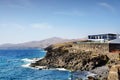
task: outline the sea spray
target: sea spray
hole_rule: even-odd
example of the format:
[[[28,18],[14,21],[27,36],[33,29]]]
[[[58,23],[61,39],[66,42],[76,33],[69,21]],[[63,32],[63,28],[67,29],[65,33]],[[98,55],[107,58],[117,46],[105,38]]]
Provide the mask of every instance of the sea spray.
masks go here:
[[[20,60],[24,62],[25,63],[20,66],[27,68],[38,69],[36,68],[30,67],[31,62],[32,63],[36,63],[35,62],[44,58],[45,57],[40,57],[42,58],[32,58],[34,59],[25,58]]]

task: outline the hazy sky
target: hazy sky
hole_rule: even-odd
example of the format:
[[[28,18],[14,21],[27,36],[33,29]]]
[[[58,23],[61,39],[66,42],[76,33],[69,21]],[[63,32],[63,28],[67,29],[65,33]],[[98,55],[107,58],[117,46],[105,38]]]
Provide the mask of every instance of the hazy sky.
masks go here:
[[[53,37],[72,38],[79,38],[87,36],[89,34],[109,33],[120,33],[120,0],[0,0],[0,44],[5,43],[17,43],[36,40],[41,40],[47,38]]]

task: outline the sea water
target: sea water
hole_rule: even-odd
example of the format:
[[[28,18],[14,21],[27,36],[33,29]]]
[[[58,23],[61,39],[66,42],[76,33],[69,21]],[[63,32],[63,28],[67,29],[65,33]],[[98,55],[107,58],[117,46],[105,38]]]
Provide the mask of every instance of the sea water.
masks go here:
[[[62,68],[61,69],[57,69],[43,70],[34,69],[29,67],[29,64],[35,60],[35,59],[39,59],[43,58],[46,54],[46,52],[44,50],[40,49],[27,49],[23,50],[0,50],[0,80],[75,80],[79,78],[84,78],[83,80],[85,80],[85,78],[84,73],[80,74],[82,73],[76,75],[76,74],[77,73],[73,74],[70,72]]]
[[[26,67],[22,66],[24,65],[28,65],[27,64],[32,61],[33,58],[43,58],[46,54],[47,53],[43,50],[37,49],[28,49],[24,50],[0,50],[0,80],[69,80],[69,75],[71,74],[67,71],[53,70],[41,70],[33,69]]]

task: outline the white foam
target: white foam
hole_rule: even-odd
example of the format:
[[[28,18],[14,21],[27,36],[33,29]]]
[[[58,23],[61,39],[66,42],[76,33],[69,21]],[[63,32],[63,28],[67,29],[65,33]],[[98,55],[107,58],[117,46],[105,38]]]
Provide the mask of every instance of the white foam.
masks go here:
[[[22,59],[22,61],[27,62],[33,62],[33,60],[32,59],[24,58],[26,59]]]
[[[49,68],[49,69],[45,66],[39,66],[31,67],[30,64],[33,63],[34,63],[39,60],[44,59],[42,58],[35,58],[31,59],[25,58],[21,60],[28,63],[27,64],[23,64],[22,67],[35,69],[40,69],[53,70],[65,71],[69,71],[67,69],[63,68]]]
[[[57,70],[64,71],[69,71],[67,69],[63,68],[56,68]]]
[[[22,61],[27,62],[33,63],[37,61],[43,59],[41,58],[35,58],[31,59],[27,58],[23,58],[25,59],[22,59]]]
[[[48,71],[48,67],[46,66],[36,66],[33,68],[41,70],[43,69],[47,69]]]
[[[32,63],[27,63],[29,64],[20,65],[25,68],[37,69],[39,68],[37,68],[31,67],[30,64]]]
[[[39,60],[43,58],[34,58],[32,59],[26,58],[22,59],[21,60],[28,63],[26,64],[20,65],[23,67],[27,68],[38,69],[38,68],[31,67],[30,64],[33,63],[34,63]]]
[[[30,67],[30,63],[22,65],[22,67],[29,68]]]

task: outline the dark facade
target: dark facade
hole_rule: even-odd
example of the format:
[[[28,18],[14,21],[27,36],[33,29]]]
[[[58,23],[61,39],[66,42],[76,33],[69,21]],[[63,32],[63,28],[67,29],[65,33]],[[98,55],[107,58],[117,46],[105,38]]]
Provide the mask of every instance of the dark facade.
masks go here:
[[[110,41],[111,40],[117,39],[117,34],[101,34],[97,35],[88,35],[88,39],[102,39]]]
[[[116,43],[109,43],[109,52],[118,51],[120,52],[120,44]]]

